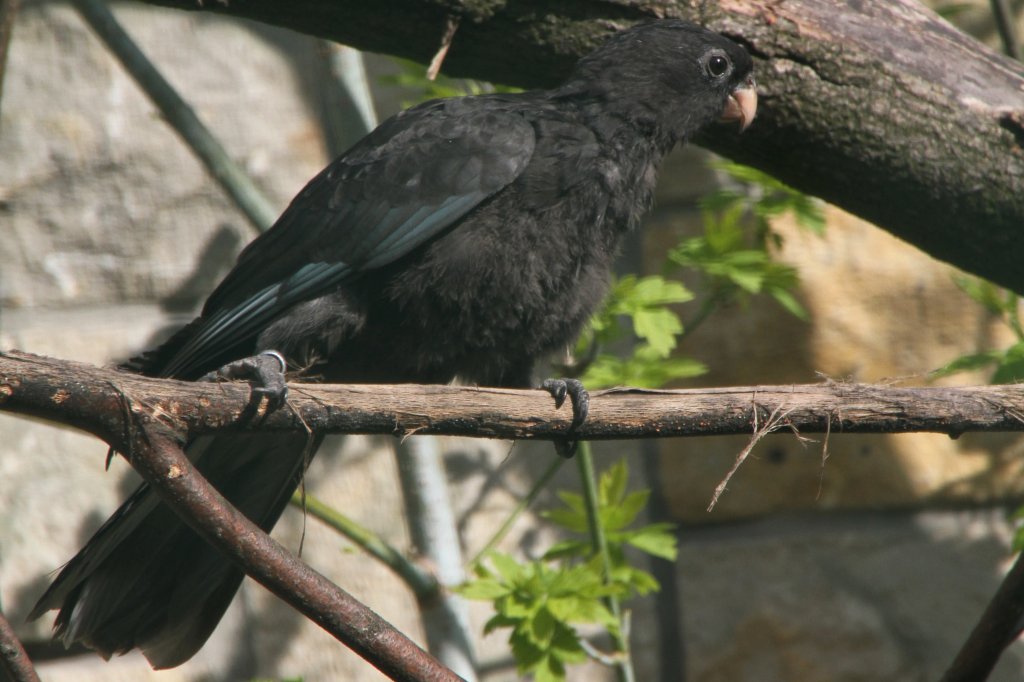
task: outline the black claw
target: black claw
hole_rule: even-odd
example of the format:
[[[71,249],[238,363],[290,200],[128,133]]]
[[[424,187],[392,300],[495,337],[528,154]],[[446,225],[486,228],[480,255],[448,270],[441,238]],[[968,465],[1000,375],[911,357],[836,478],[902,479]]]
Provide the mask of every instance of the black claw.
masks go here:
[[[556,409],[560,408],[564,402],[568,393],[567,382],[561,379],[547,379],[541,384],[541,388],[549,392],[555,400],[555,405]]]
[[[555,400],[556,409],[561,407],[566,397],[570,399],[573,411],[573,417],[568,430],[569,435],[575,432],[585,421],[589,413],[589,393],[578,379],[548,379],[541,384],[541,388],[549,392]],[[556,453],[564,457],[571,457],[577,449],[578,441],[570,438],[555,440]]]
[[[252,406],[258,407],[263,398],[267,398],[267,412],[276,410],[284,405],[288,394],[288,390],[285,377],[286,365],[282,356],[273,350],[231,362],[216,370],[201,377],[199,381],[236,380],[248,380],[252,387]]]
[[[567,391],[571,399],[573,410],[573,418],[571,430],[576,430],[584,423],[589,413],[589,393],[580,381],[575,379],[566,379]]]
[[[567,459],[573,457],[578,448],[579,441],[572,439],[559,439],[553,441],[556,452],[559,456]]]

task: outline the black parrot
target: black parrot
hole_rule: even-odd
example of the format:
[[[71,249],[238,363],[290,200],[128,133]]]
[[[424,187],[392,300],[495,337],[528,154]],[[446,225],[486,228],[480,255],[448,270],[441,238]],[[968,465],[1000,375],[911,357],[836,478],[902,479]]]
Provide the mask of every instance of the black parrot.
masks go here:
[[[673,147],[719,119],[749,125],[757,109],[751,59],[741,47],[719,35],[683,21],[663,19],[619,32],[579,63],[565,84],[551,90],[433,100],[391,117],[316,176],[294,200],[272,228],[249,245],[196,319],[161,347],[130,362],[126,367],[150,376],[197,379],[227,364],[227,376],[246,370],[261,377],[270,398],[284,399],[283,367],[313,371],[329,382],[447,383],[454,378],[489,386],[529,387],[536,359],[571,342],[602,300],[621,237],[635,227],[650,204],[659,162]],[[107,656],[139,647],[155,668],[173,667],[191,658],[209,637],[237,590],[244,574],[199,538],[143,484],[70,562],[35,606],[32,618],[59,607],[55,630],[65,643],[82,642]],[[226,498],[265,530],[271,530],[303,474],[308,459],[306,434],[223,433],[190,441],[187,454]],[[545,384],[564,397],[566,384]]]

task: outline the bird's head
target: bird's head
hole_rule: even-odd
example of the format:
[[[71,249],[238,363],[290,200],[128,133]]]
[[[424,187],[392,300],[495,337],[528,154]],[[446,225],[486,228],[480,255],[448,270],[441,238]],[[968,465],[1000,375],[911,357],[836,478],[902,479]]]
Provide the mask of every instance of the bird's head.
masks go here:
[[[661,20],[640,24],[613,35],[599,48],[579,62],[566,87],[600,98],[604,107],[641,125],[652,126],[675,141],[688,138],[702,128],[717,121],[735,121],[742,130],[749,126],[756,113],[757,99],[752,60],[744,48],[724,36],[682,20]]]

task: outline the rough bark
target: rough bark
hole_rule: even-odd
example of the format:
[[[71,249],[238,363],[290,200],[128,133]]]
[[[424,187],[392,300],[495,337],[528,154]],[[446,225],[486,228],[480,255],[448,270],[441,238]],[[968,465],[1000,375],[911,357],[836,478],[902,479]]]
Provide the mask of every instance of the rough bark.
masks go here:
[[[249,403],[249,386],[244,383],[199,383],[147,378],[119,371],[13,351],[0,353],[0,410],[34,416],[74,426],[99,436],[116,448],[131,440],[134,420],[142,417],[159,422],[179,434],[195,435],[222,429],[313,430],[324,433],[452,435],[513,439],[564,439],[572,417],[568,404],[557,410],[545,391],[417,385],[323,385],[291,383],[287,408],[264,414]],[[610,389],[591,393],[590,416],[574,437],[584,440],[739,434],[751,434],[771,422],[774,430],[792,430],[808,433],[882,433],[937,432],[955,436],[972,431],[1024,431],[1024,385],[953,388],[900,388],[829,382],[824,384],[675,390]]]
[[[728,0],[719,2],[619,0],[548,2],[516,0],[381,0],[373,3],[318,0],[222,2],[187,0],[143,0],[183,9],[203,9],[267,22],[374,51],[427,61],[437,51],[448,17],[461,19],[444,66],[446,72],[532,87],[551,85],[565,76],[575,59],[595,46],[610,29],[649,17],[677,16],[701,22],[744,43],[755,56],[762,100],[757,123],[742,137],[719,130],[699,141],[714,150],[768,171],[799,188],[864,217],[932,255],[1024,293],[1024,146],[1024,67],[964,35],[914,0]]]

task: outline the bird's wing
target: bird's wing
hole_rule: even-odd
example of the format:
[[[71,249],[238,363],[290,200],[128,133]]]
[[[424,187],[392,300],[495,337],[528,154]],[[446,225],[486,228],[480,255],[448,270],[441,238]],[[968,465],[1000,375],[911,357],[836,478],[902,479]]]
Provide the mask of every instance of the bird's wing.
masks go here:
[[[325,294],[362,272],[392,263],[456,223],[481,202],[515,180],[534,154],[535,134],[530,123],[500,100],[470,98],[431,102],[393,116],[308,183],[270,230],[252,242],[240,255],[236,266],[211,296],[187,340],[158,372],[163,376],[187,376],[211,369],[211,358],[221,358],[226,350],[248,343],[277,316],[295,304]]]

